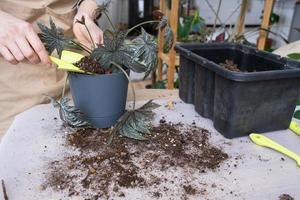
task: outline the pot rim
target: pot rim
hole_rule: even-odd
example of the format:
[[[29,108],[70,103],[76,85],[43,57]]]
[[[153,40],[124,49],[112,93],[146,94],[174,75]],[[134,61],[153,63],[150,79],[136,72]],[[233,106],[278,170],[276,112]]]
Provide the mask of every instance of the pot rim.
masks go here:
[[[115,76],[119,76],[120,74],[124,75],[123,72],[119,71],[114,73],[108,74],[90,74],[84,73],[68,72],[70,75],[88,76],[94,77],[101,76],[113,76],[111,77]],[[129,69],[124,70],[126,71],[129,76],[130,71]]]

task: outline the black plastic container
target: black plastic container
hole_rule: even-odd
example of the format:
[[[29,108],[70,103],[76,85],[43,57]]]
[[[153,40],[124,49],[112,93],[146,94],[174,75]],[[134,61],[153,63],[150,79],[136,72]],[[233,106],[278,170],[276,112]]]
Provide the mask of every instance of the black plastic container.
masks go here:
[[[179,94],[181,99],[187,103],[193,103],[197,112],[202,116],[213,120],[214,127],[227,138],[233,138],[247,135],[253,132],[264,132],[287,129],[288,128],[294,112],[297,100],[300,94],[300,62],[294,61],[269,53],[257,50],[247,46],[237,44],[225,43],[219,43],[217,44],[190,44],[176,45],[175,50],[180,53],[180,79]],[[226,69],[219,65],[219,63],[224,63],[226,59],[232,60],[239,66],[241,70],[246,72],[234,72]]]

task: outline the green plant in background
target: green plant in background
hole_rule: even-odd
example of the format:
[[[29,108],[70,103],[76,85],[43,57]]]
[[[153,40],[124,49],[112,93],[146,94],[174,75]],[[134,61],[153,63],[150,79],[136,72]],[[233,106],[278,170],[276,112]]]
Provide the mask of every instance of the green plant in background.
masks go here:
[[[300,60],[300,53],[290,53],[292,54],[288,54],[287,57],[292,58],[290,59]]]
[[[167,79],[163,79],[165,80],[160,80],[156,81],[153,83],[146,86],[147,89],[166,89],[167,87]],[[177,77],[174,83],[174,88],[177,88],[178,90],[179,86],[179,76],[177,76]],[[179,73],[179,66],[175,66],[176,74],[178,75]],[[168,67],[168,65],[164,63],[164,66]]]
[[[290,53],[292,54],[288,54],[287,57],[288,57],[295,60],[299,60],[300,62],[300,53]],[[299,110],[295,112],[294,117],[300,120],[300,110]],[[300,97],[297,102],[297,106],[300,106]]]
[[[88,47],[69,38],[65,37],[61,29],[56,26],[54,22],[50,18],[50,28],[42,24],[38,24],[42,32],[39,35],[50,55],[55,49],[60,57],[63,50],[74,49],[83,51],[88,55],[82,58],[101,65],[93,65],[94,69],[98,67],[115,72],[122,72],[128,79],[132,89],[134,97],[132,110],[127,111],[118,121],[114,127],[110,141],[118,133],[126,137],[140,140],[146,138],[142,135],[149,132],[147,123],[153,115],[152,110],[159,106],[151,101],[138,109],[135,108],[135,92],[133,87],[125,70],[129,69],[135,72],[148,74],[155,69],[157,62],[157,42],[154,37],[141,28],[141,34],[132,40],[126,40],[129,33],[145,24],[152,23],[157,23],[159,28],[165,32],[164,51],[168,52],[173,45],[173,34],[172,30],[169,26],[167,17],[160,12],[157,20],[143,22],[126,31],[118,31],[111,22],[107,12],[111,1],[107,1],[98,8],[108,19],[113,30],[104,30],[104,46],[95,43],[90,36],[93,48]],[[68,99],[64,97],[58,102],[54,104],[59,107],[60,115],[61,119],[69,126],[78,128],[91,126],[88,122],[83,121],[80,117],[80,111],[74,107],[67,104]],[[93,74],[100,70],[83,68],[78,67],[86,73]],[[81,18],[83,19],[76,21],[84,26],[89,34],[89,30],[85,24],[85,17]],[[79,64],[75,62],[74,65]]]
[[[299,119],[300,121],[300,110],[297,110],[294,114],[294,118]],[[300,106],[300,98],[299,98],[296,105],[299,106]]]
[[[278,23],[280,19],[280,16],[277,14],[273,12],[272,12],[270,16],[270,25],[272,25]]]
[[[186,17],[181,17],[178,24],[178,29],[177,33],[178,35],[178,39],[179,41],[183,41],[187,40],[189,35],[191,32],[192,28],[193,16],[184,16]]]
[[[178,36],[178,41],[185,42],[189,42],[193,41],[204,42],[207,40],[207,36],[210,34],[210,30],[205,26],[205,20],[199,15],[199,11],[196,11],[194,16],[188,16],[180,17],[178,24],[178,28],[177,32]]]

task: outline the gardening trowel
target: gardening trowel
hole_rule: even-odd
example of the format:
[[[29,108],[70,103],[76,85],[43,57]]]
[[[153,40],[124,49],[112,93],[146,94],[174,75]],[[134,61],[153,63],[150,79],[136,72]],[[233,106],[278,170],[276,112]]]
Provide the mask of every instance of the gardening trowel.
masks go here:
[[[290,124],[290,125],[289,129],[293,131],[295,133],[300,136],[300,128],[298,124],[296,123],[298,122],[292,121]]]
[[[78,62],[80,59],[84,57],[84,56],[78,53],[73,52],[64,50],[65,51],[62,51],[61,59],[59,59],[55,57],[50,56],[50,60],[57,65],[58,65],[58,69],[64,70],[72,72],[83,73],[87,73],[74,65],[72,64]]]
[[[253,133],[248,136],[250,137],[252,141],[258,145],[270,148],[279,152],[295,160],[296,161],[298,166],[300,167],[300,156],[294,152],[279,144],[275,142],[269,138],[265,136],[260,134]]]

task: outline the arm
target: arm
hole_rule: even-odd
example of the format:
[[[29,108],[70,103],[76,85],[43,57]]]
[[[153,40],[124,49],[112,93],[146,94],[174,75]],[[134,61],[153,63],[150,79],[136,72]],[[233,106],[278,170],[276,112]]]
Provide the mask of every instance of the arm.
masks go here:
[[[13,64],[17,64],[22,61],[27,60],[33,64],[39,64],[37,63],[48,64],[49,62],[48,54],[44,46],[40,40],[37,34],[34,30],[32,24],[17,18],[7,13],[0,10],[0,53],[4,58],[7,61]]]
[[[78,9],[78,11],[75,17],[74,16],[73,27],[73,31],[77,39],[82,43],[88,46],[91,46],[92,42],[90,40],[88,33],[83,25],[76,23],[76,20],[81,20],[82,15],[83,16],[85,17],[85,22],[90,32],[94,42],[98,44],[102,44],[103,42],[103,33],[101,29],[99,28],[95,22],[96,14],[97,4],[95,0],[83,0]]]

